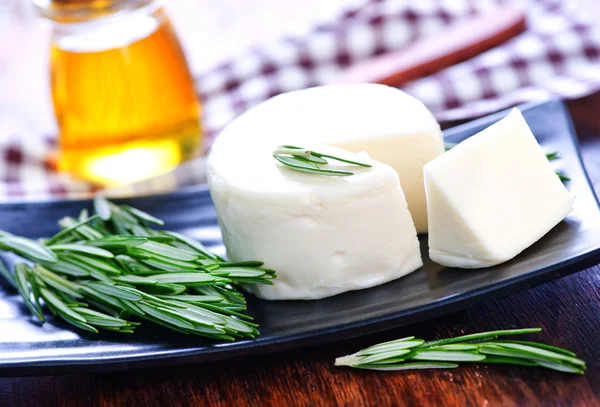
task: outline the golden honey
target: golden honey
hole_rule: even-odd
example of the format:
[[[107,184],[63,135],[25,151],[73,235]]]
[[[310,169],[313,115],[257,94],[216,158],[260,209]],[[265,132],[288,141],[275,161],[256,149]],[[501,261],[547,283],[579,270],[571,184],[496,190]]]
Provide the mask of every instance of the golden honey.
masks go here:
[[[97,20],[60,24],[56,27],[51,50],[51,84],[54,109],[60,131],[59,142],[60,147],[59,168],[77,177],[107,185],[123,184],[150,177],[167,171],[198,153],[201,144],[200,109],[187,63],[176,36],[161,7],[150,10],[137,10],[128,15],[107,16]]]

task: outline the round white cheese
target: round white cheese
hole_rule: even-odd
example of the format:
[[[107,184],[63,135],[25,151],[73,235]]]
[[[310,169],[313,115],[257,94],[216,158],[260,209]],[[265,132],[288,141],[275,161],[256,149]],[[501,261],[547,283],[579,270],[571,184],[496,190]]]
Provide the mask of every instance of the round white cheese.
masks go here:
[[[402,188],[418,233],[427,233],[427,214],[423,176],[423,165],[445,152],[440,126],[427,108],[417,99],[395,88],[376,84],[356,84],[352,85],[334,85],[311,88],[279,95],[251,109],[233,122],[219,138],[235,139],[236,143],[253,144],[290,144],[323,143],[357,153],[365,150],[370,157],[393,167],[399,175]]]
[[[260,260],[265,262],[265,266],[277,270],[278,276],[273,285],[249,285],[247,289],[265,299],[317,299],[381,284],[408,274],[422,265],[416,232],[396,172],[390,167],[370,159],[366,153],[354,154],[332,147],[304,142],[303,147],[372,164],[372,169],[333,163],[330,167],[352,171],[355,175],[344,177],[333,177],[302,173],[281,165],[272,156],[272,152],[284,138],[278,142],[253,142],[252,133],[240,138],[241,121],[234,123],[224,131],[214,144],[208,160],[208,179],[228,256],[233,261]]]

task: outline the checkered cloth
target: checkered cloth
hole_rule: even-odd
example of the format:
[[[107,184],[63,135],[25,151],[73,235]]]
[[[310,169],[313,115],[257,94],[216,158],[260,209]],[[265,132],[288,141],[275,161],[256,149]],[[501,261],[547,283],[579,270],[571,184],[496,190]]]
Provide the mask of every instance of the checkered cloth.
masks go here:
[[[207,133],[208,146],[221,129],[242,112],[276,94],[326,83],[343,69],[367,58],[401,48],[414,41],[436,33],[461,19],[488,11],[504,1],[466,0],[422,0],[410,2],[403,0],[371,0],[358,7],[344,11],[332,21],[318,26],[307,36],[300,38],[286,38],[273,45],[254,49],[234,60],[225,62],[197,78],[197,89],[204,107],[203,125]],[[594,27],[592,15],[580,6],[579,0],[529,0],[525,6],[528,14],[527,31],[506,43],[469,60],[422,79],[405,84],[402,89],[423,101],[440,121],[470,118],[529,101],[553,98],[575,98],[600,90],[600,26]],[[95,189],[91,185],[71,180],[66,175],[55,173],[46,153],[53,147],[53,138],[40,138],[41,143],[34,143],[31,137],[8,136],[0,134],[0,151],[5,159],[0,164],[0,199],[46,199],[50,197],[72,198],[86,196]],[[147,194],[166,191],[205,182],[203,159],[183,164],[174,171],[151,180],[109,191],[113,195]]]

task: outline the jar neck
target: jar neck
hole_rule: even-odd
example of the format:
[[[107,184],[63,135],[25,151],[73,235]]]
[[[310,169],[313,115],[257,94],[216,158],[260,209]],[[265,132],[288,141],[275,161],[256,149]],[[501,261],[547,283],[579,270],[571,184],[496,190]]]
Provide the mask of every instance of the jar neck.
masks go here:
[[[78,23],[92,21],[105,18],[105,17],[114,16],[145,9],[150,13],[163,5],[164,0],[32,0],[33,5],[41,16],[59,23]]]

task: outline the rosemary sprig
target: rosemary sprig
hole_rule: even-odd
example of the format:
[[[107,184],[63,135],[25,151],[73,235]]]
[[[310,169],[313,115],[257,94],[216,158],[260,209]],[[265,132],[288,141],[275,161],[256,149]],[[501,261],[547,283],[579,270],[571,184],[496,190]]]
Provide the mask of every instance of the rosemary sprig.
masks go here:
[[[349,176],[355,173],[348,171],[325,169],[319,166],[329,164],[326,158],[353,165],[370,168],[372,165],[335,156],[305,149],[301,147],[290,145],[280,145],[273,153],[273,157],[282,164],[297,171],[329,176]]]
[[[0,261],[0,272],[17,290],[32,313],[41,321],[46,320],[41,305],[46,306],[51,312],[77,328],[96,333],[99,329],[123,333],[133,333],[139,323],[128,320],[132,318],[150,321],[176,331],[219,339],[231,340],[241,337],[254,337],[259,333],[251,317],[245,314],[246,304],[243,294],[236,288],[237,284],[271,284],[276,275],[274,270],[263,268],[260,261],[229,262],[207,250],[201,243],[177,233],[152,229],[150,225],[163,225],[163,221],[144,212],[126,205],[118,206],[99,197],[94,202],[95,214],[89,216],[84,210],[77,219],[67,217],[59,221],[62,230],[51,238],[38,242],[0,231],[0,248],[17,254],[33,263],[16,263],[12,274]]]
[[[521,341],[499,340],[498,337],[539,332],[540,328],[493,331],[428,342],[412,337],[408,337],[375,345],[335,360],[335,366],[349,366],[354,368],[389,371],[440,368],[456,368],[463,362],[493,363],[529,366],[537,366],[568,373],[584,374],[586,367],[585,362],[577,358],[573,352],[557,347],[535,342]]]

